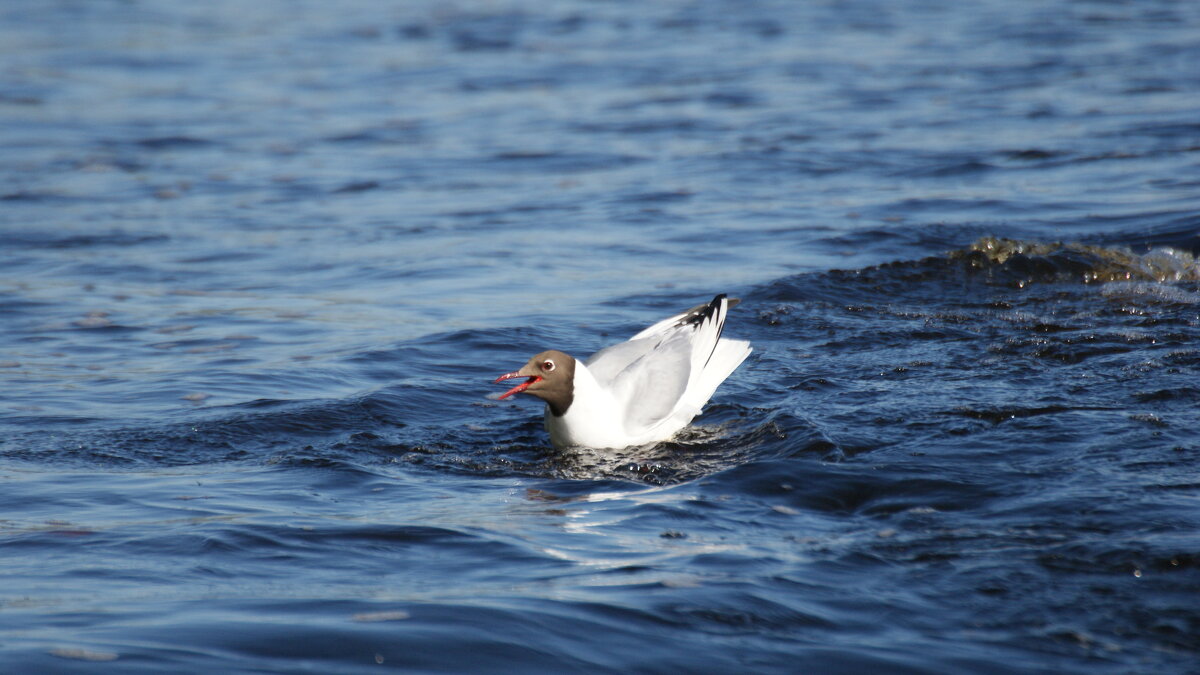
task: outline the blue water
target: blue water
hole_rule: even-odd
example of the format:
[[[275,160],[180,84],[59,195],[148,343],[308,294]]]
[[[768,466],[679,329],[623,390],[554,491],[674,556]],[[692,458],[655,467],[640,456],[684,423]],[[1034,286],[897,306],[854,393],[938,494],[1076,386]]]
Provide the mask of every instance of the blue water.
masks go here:
[[[1127,673],[1200,672],[1200,230],[1200,4],[1185,1],[621,2],[13,1],[0,6],[0,664],[3,672],[512,672]],[[491,380],[548,347],[582,356],[722,291],[742,298],[725,330],[756,348],[691,428],[671,442],[616,452],[552,451],[533,400],[490,402]]]

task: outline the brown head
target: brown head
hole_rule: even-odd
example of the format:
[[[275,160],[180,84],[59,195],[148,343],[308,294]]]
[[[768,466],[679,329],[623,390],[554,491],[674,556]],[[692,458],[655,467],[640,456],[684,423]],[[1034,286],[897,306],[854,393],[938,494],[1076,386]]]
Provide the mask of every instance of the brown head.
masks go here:
[[[501,399],[517,393],[526,393],[542,399],[548,404],[553,415],[562,417],[573,402],[574,392],[575,359],[561,351],[549,350],[536,355],[520,370],[502,375],[496,379],[496,383],[513,378],[524,377],[529,379],[497,397]]]

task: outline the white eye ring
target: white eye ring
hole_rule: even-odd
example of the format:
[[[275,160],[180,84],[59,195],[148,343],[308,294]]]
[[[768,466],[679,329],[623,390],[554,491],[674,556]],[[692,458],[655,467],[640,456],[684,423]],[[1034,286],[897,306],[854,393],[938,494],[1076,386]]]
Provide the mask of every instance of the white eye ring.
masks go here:
[[[555,363],[551,360],[545,360],[541,365],[541,369],[545,372],[551,372],[555,370]]]

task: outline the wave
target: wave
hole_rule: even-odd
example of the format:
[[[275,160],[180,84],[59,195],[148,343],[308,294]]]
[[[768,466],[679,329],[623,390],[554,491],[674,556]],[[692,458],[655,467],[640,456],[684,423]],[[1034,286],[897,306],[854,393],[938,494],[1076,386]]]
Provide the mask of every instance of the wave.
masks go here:
[[[1124,247],[1055,242],[1050,243],[1032,242],[985,236],[965,249],[949,252],[947,259],[986,274],[989,282],[1022,287],[1031,283],[1048,283],[1065,282],[1098,283],[1129,281],[1178,282],[1200,280],[1200,268],[1193,253],[1169,247],[1157,248],[1141,254]]]

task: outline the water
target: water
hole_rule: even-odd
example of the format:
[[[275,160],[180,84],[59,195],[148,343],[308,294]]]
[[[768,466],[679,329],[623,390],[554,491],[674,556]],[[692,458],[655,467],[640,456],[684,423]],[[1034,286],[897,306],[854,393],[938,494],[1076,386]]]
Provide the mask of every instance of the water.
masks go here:
[[[594,2],[334,3],[10,2],[0,9],[0,668],[7,672],[360,672],[366,670],[540,672],[1197,672],[1200,632],[1200,347],[1200,154],[1200,6],[1186,2]],[[721,291],[743,298],[726,329],[756,348],[689,431],[673,442],[603,454],[550,450],[533,401],[490,402],[491,380],[547,346],[583,355]]]

